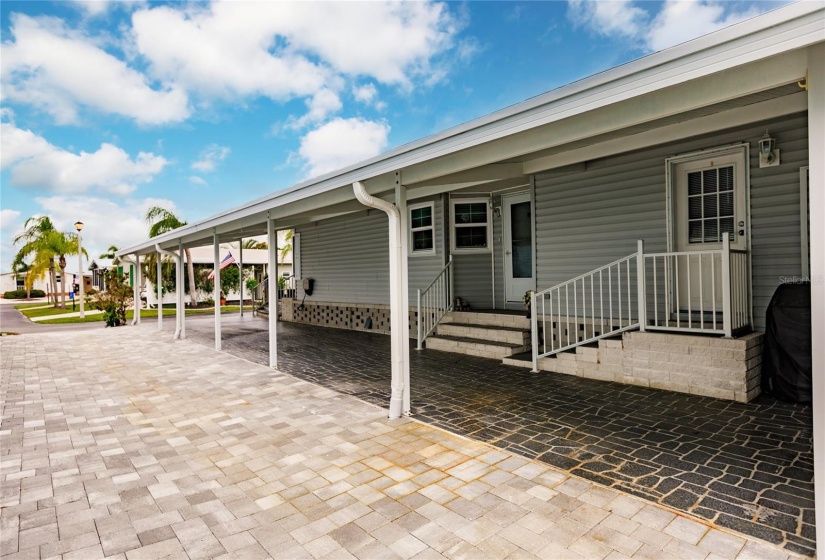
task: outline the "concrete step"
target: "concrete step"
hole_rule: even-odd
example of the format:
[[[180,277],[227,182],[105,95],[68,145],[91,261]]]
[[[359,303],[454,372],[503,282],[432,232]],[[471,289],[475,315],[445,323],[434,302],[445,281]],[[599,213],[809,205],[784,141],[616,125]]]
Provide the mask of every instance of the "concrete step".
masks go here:
[[[479,312],[469,311],[461,312],[453,311],[446,314],[441,323],[457,323],[466,325],[491,326],[506,327],[530,330],[531,326],[530,321],[523,312],[518,314],[512,313]]]
[[[531,349],[526,351],[503,358],[502,363],[506,365],[528,368],[528,369],[532,368],[532,353]],[[552,368],[550,365],[556,361],[555,356],[551,356],[538,359],[538,367],[539,371],[544,371]]]
[[[455,322],[449,323],[440,323],[437,328],[436,334],[441,335],[476,339],[486,341],[504,342],[519,345],[530,345],[530,330],[521,328],[489,325],[483,325],[467,324]]]
[[[530,345],[522,345],[503,342],[491,341],[482,341],[477,339],[464,337],[441,335],[441,334],[428,337],[425,343],[426,348],[474,356],[500,360],[507,356],[527,350]]]

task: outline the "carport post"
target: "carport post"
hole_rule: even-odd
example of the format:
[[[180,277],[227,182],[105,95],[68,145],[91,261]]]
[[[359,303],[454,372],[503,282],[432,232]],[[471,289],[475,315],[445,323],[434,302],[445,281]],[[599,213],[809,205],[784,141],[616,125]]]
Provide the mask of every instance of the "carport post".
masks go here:
[[[220,255],[219,237],[215,228],[213,230],[213,245],[214,267],[214,277],[213,282],[214,288],[213,292],[215,305],[215,336],[215,350],[221,350],[221,309],[220,296],[221,292]]]
[[[271,368],[277,368],[277,317],[278,313],[277,290],[277,232],[275,228],[275,222],[268,215],[267,219],[268,271],[267,287],[269,303],[268,325],[269,331],[269,364]]]
[[[135,267],[134,280],[134,284],[133,288],[134,292],[134,311],[132,324],[136,325],[140,323],[140,289],[142,282],[140,262],[140,255],[135,252],[134,269]]]
[[[162,255],[172,258],[176,264],[176,278],[175,282],[176,304],[176,326],[173,339],[177,339],[181,337],[181,328],[183,313],[183,304],[182,293],[184,289],[182,271],[182,250],[177,256],[173,252],[162,249],[158,243],[154,246],[159,254],[158,259]],[[160,330],[160,322],[159,327]]]
[[[243,266],[243,240],[241,237],[238,242],[239,248],[238,252],[239,256],[239,260],[238,264],[239,268],[239,284],[240,306],[240,317],[243,318],[244,304],[244,289]]]
[[[813,428],[816,528],[816,536],[821,548],[825,542],[825,375],[825,346],[815,342],[825,340],[825,222],[815,219],[810,221],[810,227],[811,319],[812,353],[812,386]],[[821,44],[808,49],[808,75],[806,80],[808,91],[808,118],[809,152],[812,156],[809,161],[809,208],[825,208],[825,163],[821,156],[825,151],[825,45]]]
[[[178,338],[182,339],[185,338],[185,308],[184,310],[185,301],[184,258],[185,254],[182,240],[179,238],[178,249],[177,284],[176,292],[177,296],[176,309],[176,313],[179,323],[179,333]],[[190,290],[194,295],[195,291],[195,286],[190,286]]]
[[[162,262],[161,264],[162,255],[158,250],[156,260],[156,276],[157,298],[158,319],[157,323],[159,331],[162,331],[163,308],[162,303],[163,294],[162,293],[162,283],[161,279],[162,275]]]
[[[405,189],[401,182],[401,174],[399,170],[396,174],[396,187],[395,191],[396,205],[399,211],[399,216],[401,239],[401,249],[398,256],[400,265],[399,286],[402,303],[403,323],[404,329],[402,333],[404,341],[402,359],[404,392],[402,410],[404,415],[411,415],[410,374],[409,329],[408,249],[408,215]]]

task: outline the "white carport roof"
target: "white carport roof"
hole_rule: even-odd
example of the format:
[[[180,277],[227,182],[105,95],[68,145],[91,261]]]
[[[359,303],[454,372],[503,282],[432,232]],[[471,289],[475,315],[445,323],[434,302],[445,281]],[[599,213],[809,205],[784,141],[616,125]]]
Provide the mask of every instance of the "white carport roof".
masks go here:
[[[825,40],[825,5],[821,2],[799,2],[559,88],[523,102],[329,174],[323,175],[119,251],[119,255],[154,253],[156,242],[165,249],[175,249],[180,239],[187,247],[211,244],[215,232],[222,242],[266,233],[266,218],[274,219],[278,230],[362,209],[352,193],[351,183],[361,180],[371,195],[391,196],[397,185],[404,185],[408,199],[479,185],[526,184],[529,174],[586,160],[588,147],[598,143],[607,149],[614,142],[616,151],[631,149],[644,133],[676,127],[687,120],[708,117],[708,126],[718,127],[712,114],[752,103],[770,101],[771,96],[790,95],[787,86],[805,77],[808,62],[805,48]],[[807,108],[804,93],[797,93],[796,111]]]

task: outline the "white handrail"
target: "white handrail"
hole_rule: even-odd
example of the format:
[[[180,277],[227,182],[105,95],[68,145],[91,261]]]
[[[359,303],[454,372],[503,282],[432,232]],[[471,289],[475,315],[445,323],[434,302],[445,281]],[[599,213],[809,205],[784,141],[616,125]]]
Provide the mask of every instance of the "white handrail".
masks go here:
[[[450,256],[449,261],[427,288],[417,290],[417,349],[421,350],[426,339],[435,329],[445,314],[453,309],[453,300],[452,295],[453,291],[452,256]]]
[[[544,290],[531,295],[531,319],[533,350],[533,370],[537,372],[539,359],[632,329],[724,334],[728,338],[735,332],[751,326],[749,255],[747,251],[730,249],[730,240],[725,238],[721,249],[649,253],[644,253],[644,243],[639,239],[637,252]]]

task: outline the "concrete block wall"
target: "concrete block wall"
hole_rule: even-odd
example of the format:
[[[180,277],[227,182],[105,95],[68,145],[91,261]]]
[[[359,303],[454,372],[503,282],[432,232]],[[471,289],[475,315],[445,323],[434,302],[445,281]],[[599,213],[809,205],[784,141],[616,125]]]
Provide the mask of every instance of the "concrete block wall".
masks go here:
[[[597,345],[581,346],[572,351],[560,353],[554,358],[540,360],[540,369],[588,378],[649,387],[748,403],[760,394],[760,377],[763,334],[752,333],[737,339],[727,339],[715,337],[654,332],[625,332],[621,338],[600,340]]]
[[[285,297],[281,302],[281,316],[279,320],[327,327],[390,334],[390,305],[376,304],[349,304],[309,301],[305,301],[302,308],[300,300]],[[410,308],[408,322],[409,328],[408,337],[417,339],[417,308]],[[366,327],[367,319],[371,319],[371,328]]]

